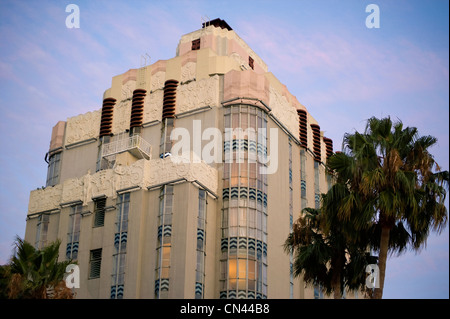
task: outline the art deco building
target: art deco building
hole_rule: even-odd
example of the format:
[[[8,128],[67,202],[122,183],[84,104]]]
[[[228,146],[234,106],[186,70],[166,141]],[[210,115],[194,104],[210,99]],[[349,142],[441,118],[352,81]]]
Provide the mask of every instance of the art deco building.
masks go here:
[[[75,290],[78,298],[315,298],[320,290],[306,287],[300,278],[292,278],[293,257],[283,251],[283,244],[302,208],[319,206],[319,194],[330,188],[330,181],[325,173],[325,163],[333,151],[332,141],[323,136],[318,123],[307,110],[268,69],[260,57],[222,20],[216,19],[181,37],[174,58],[157,62],[113,77],[111,87],[104,92],[101,108],[57,123],[53,128],[49,150],[46,155],[48,170],[46,187],[32,191],[30,195],[25,239],[39,248],[56,239],[61,239],[60,258],[76,260],[80,270],[80,288]]]

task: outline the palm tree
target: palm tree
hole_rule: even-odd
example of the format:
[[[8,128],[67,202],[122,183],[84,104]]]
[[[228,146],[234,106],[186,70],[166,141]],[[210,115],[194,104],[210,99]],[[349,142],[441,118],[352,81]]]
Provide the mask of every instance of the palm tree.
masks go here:
[[[297,277],[303,273],[303,278],[306,284],[320,285],[328,295],[331,291],[331,285],[329,273],[327,267],[331,254],[331,247],[326,241],[324,237],[320,232],[320,220],[321,216],[318,210],[311,208],[305,208],[303,211],[304,215],[295,222],[293,226],[293,231],[285,241],[284,248],[287,253],[296,253],[293,268],[294,276]]]
[[[1,265],[0,268],[0,299],[7,299],[8,297],[8,288],[10,277],[10,266],[8,265]]]
[[[404,128],[401,122],[392,123],[390,118],[379,119],[372,117],[368,122],[364,133],[345,134],[344,139],[344,153],[335,154],[327,161],[330,168],[341,181],[345,180],[349,192],[344,201],[339,206],[339,217],[342,222],[351,220],[355,235],[374,225],[379,235],[379,245],[372,244],[379,252],[379,279],[380,287],[375,290],[374,298],[382,298],[387,258],[388,253],[403,252],[407,246],[418,251],[425,243],[431,229],[439,233],[445,226],[447,221],[447,210],[444,204],[449,180],[448,170],[441,172],[429,150],[437,141],[433,136],[419,136],[417,129],[408,127]]]
[[[335,224],[330,227],[330,223],[326,209],[322,205],[322,209],[304,208],[302,216],[293,224],[293,231],[286,240],[284,246],[286,253],[295,253],[293,269],[295,278],[302,275],[306,284],[315,285],[319,285],[326,295],[330,295],[332,292],[335,299],[341,299],[345,288],[352,290],[360,290],[364,287],[365,279],[364,272],[366,265],[374,262],[374,258],[370,255],[364,247],[357,247],[358,243],[354,243],[350,242],[345,234],[341,224]],[[322,194],[322,201],[326,203],[328,194]]]
[[[66,267],[73,261],[68,261],[58,262],[60,241],[53,242],[41,250],[37,250],[29,243],[17,237],[15,244],[16,248],[9,265],[8,274],[9,272],[8,297],[12,298],[40,299],[55,298],[72,298],[72,293],[65,285],[64,278]]]

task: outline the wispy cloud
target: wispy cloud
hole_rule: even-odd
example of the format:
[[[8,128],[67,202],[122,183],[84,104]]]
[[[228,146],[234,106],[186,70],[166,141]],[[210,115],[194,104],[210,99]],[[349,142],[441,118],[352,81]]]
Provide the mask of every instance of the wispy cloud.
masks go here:
[[[437,87],[441,89],[448,86],[448,62],[445,58],[445,54],[439,56],[434,52],[422,48],[406,40],[401,41],[393,47],[370,42],[370,40],[348,34],[341,35],[335,32],[325,33],[311,32],[307,33],[280,20],[276,20],[266,24],[256,24],[249,22],[241,22],[242,32],[255,49],[266,59],[271,61],[270,69],[275,73],[280,72],[289,75],[295,75],[296,85],[299,89],[306,87],[305,95],[299,98],[306,98],[311,101],[364,101],[382,95],[392,95],[429,90]]]

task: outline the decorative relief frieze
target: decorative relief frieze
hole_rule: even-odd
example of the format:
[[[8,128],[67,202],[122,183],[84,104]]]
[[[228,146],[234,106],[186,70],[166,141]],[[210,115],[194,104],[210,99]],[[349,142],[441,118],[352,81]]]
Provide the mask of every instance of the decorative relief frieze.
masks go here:
[[[99,134],[100,121],[101,117],[101,110],[84,113],[67,119],[65,145],[71,144],[92,138],[97,138]]]
[[[220,76],[216,75],[211,77],[197,81],[193,81],[183,85],[180,85],[177,89],[177,96],[176,113],[181,113],[201,107],[206,106],[215,106],[219,104],[219,77]]]
[[[125,100],[120,103],[116,105],[115,105],[114,109],[113,118],[112,133],[114,134],[118,134],[123,132],[128,129],[129,129],[130,125],[130,118],[132,101],[130,100]]]
[[[118,190],[135,186],[139,186],[144,189],[149,186],[171,181],[181,178],[185,178],[189,181],[197,180],[213,191],[217,193],[218,183],[218,177],[217,170],[203,162],[195,163],[176,163],[169,157],[164,159],[144,160],[139,160],[131,165],[115,165],[113,169],[104,170],[91,174],[90,170],[86,175],[79,178],[67,179],[61,184],[43,189],[38,189],[31,192],[28,211],[29,214],[60,208],[60,204],[81,200],[85,206],[95,197],[102,195],[106,195],[107,197],[116,198]]]
[[[298,115],[294,106],[290,104],[286,97],[279,92],[274,87],[270,86],[270,103],[269,105],[272,110],[272,114],[291,132],[293,136],[298,136],[299,133],[298,128]]]
[[[122,85],[121,96],[121,100],[132,98],[133,92],[136,88],[136,80],[131,80],[131,79],[127,81]]]
[[[144,108],[143,123],[147,123],[156,120],[162,121],[163,92],[163,90],[158,90],[146,96],[146,97],[144,101]]]
[[[164,88],[165,78],[165,72],[163,71],[159,71],[157,72],[151,76],[151,84],[150,88],[152,92],[153,91]]]
[[[140,160],[128,166],[124,165],[117,165],[113,168],[114,178],[114,183],[112,186],[114,192],[118,190],[134,186],[139,186],[144,187],[144,180],[145,164],[146,160]]]
[[[63,184],[61,185],[63,186],[61,190],[61,203],[65,203],[77,200],[83,200],[84,194],[82,193],[85,193],[84,189],[84,185],[86,185],[86,179],[90,178],[92,176],[88,174],[81,178],[77,178],[69,179],[65,180]]]
[[[61,203],[62,187],[64,187],[61,184],[43,189],[39,189],[35,190],[30,193],[30,197],[28,211],[29,214],[39,212],[45,211],[57,208],[59,208],[59,204]]]
[[[155,159],[150,162],[150,168],[148,171],[148,186],[164,183],[183,178],[191,182],[197,180],[214,192],[217,192],[218,186],[218,175],[217,170],[204,162],[194,163],[191,162],[187,163],[175,163],[171,157],[168,157],[164,159]]]
[[[190,81],[195,79],[196,71],[196,63],[194,62],[187,62],[183,67],[182,65],[181,74],[181,80],[182,84],[184,82]]]

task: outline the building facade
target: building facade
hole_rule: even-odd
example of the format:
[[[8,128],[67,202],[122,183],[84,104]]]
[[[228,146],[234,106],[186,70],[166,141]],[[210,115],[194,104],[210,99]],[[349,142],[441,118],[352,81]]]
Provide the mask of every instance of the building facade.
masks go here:
[[[303,207],[319,207],[319,193],[327,191],[332,183],[325,173],[325,162],[333,151],[332,141],[324,136],[317,122],[306,109],[268,69],[266,65],[231,28],[225,21],[217,19],[203,25],[201,29],[182,36],[174,58],[157,62],[113,77],[111,87],[105,91],[101,108],[57,123],[53,128],[49,151],[46,155],[48,174],[46,187],[32,191],[30,195],[25,239],[40,248],[57,239],[61,239],[60,258],[76,260],[80,270],[80,287],[75,290],[79,298],[319,298],[319,289],[306,288],[301,278],[292,278],[293,257],[283,251],[283,244]]]

